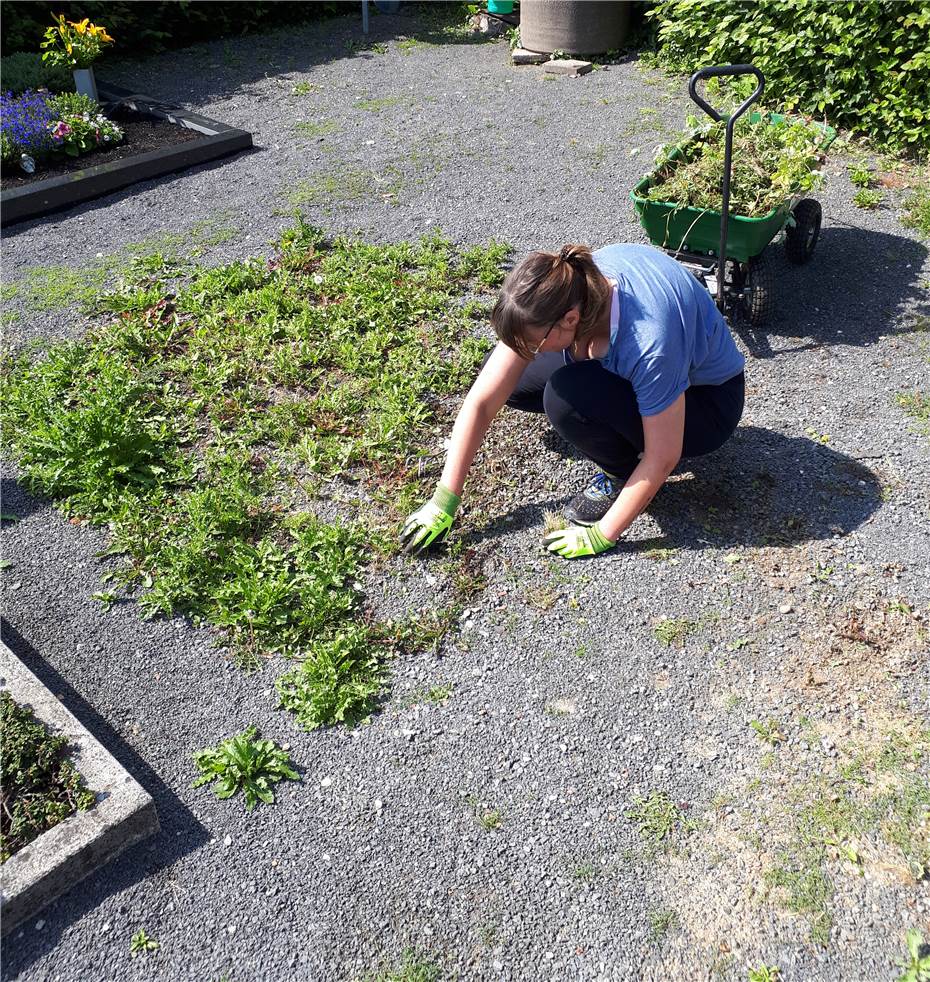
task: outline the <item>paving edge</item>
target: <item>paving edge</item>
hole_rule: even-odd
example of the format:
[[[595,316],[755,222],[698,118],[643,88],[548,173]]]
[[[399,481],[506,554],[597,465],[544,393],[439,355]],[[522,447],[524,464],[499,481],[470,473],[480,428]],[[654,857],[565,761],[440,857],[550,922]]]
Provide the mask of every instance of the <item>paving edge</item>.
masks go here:
[[[0,867],[2,934],[6,934],[130,846],[157,832],[160,827],[153,799],[5,644],[0,641],[0,688],[7,690],[18,704],[30,706],[37,717],[54,732],[67,738],[71,747],[71,760],[96,795],[96,804],[87,811],[77,812],[17,852]]]

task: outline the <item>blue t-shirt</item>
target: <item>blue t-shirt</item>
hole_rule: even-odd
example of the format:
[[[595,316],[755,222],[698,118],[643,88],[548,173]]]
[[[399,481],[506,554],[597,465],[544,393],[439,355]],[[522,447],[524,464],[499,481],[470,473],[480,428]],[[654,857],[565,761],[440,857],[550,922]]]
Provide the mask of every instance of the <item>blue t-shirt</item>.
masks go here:
[[[602,248],[593,253],[594,262],[602,273],[618,282],[619,318],[612,318],[610,344],[602,363],[608,370],[631,381],[641,416],[655,415],[668,407],[691,385],[719,385],[744,370],[745,362],[709,292],[681,265],[665,253],[653,247],[636,244],[618,244]]]

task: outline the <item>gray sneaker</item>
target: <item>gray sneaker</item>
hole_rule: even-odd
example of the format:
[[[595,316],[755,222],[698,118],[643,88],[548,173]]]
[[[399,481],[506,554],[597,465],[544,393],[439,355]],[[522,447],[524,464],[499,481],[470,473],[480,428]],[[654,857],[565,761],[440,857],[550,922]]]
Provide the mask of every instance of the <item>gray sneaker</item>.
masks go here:
[[[623,486],[623,482],[600,471],[594,477],[586,488],[574,497],[563,512],[565,518],[572,524],[584,526],[592,526],[603,517],[617,498]]]

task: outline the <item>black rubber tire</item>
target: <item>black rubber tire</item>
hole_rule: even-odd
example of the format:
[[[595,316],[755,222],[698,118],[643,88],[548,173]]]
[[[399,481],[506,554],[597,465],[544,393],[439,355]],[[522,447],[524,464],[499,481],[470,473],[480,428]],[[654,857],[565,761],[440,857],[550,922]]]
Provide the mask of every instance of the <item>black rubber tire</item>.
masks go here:
[[[765,252],[749,259],[745,282],[745,310],[748,321],[754,327],[761,327],[769,321],[774,309],[776,284],[774,267],[769,257]]]
[[[796,266],[808,262],[812,256],[819,237],[822,221],[822,208],[818,201],[808,198],[800,201],[791,212],[796,222],[794,227],[786,227],[785,246],[788,260]]]

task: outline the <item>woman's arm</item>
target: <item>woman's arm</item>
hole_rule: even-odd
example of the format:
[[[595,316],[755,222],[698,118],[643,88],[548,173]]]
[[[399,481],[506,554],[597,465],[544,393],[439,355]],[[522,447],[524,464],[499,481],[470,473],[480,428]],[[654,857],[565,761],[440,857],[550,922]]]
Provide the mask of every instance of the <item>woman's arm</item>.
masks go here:
[[[683,392],[669,407],[656,415],[643,417],[644,451],[642,458],[612,506],[598,524],[601,532],[608,539],[616,541],[646,507],[661,487],[680,459],[683,443],[685,412],[685,396]]]
[[[493,419],[513,392],[528,363],[502,342],[498,343],[466,396],[457,416],[450,439],[450,445],[440,483],[460,497],[465,481],[477,451]]]

